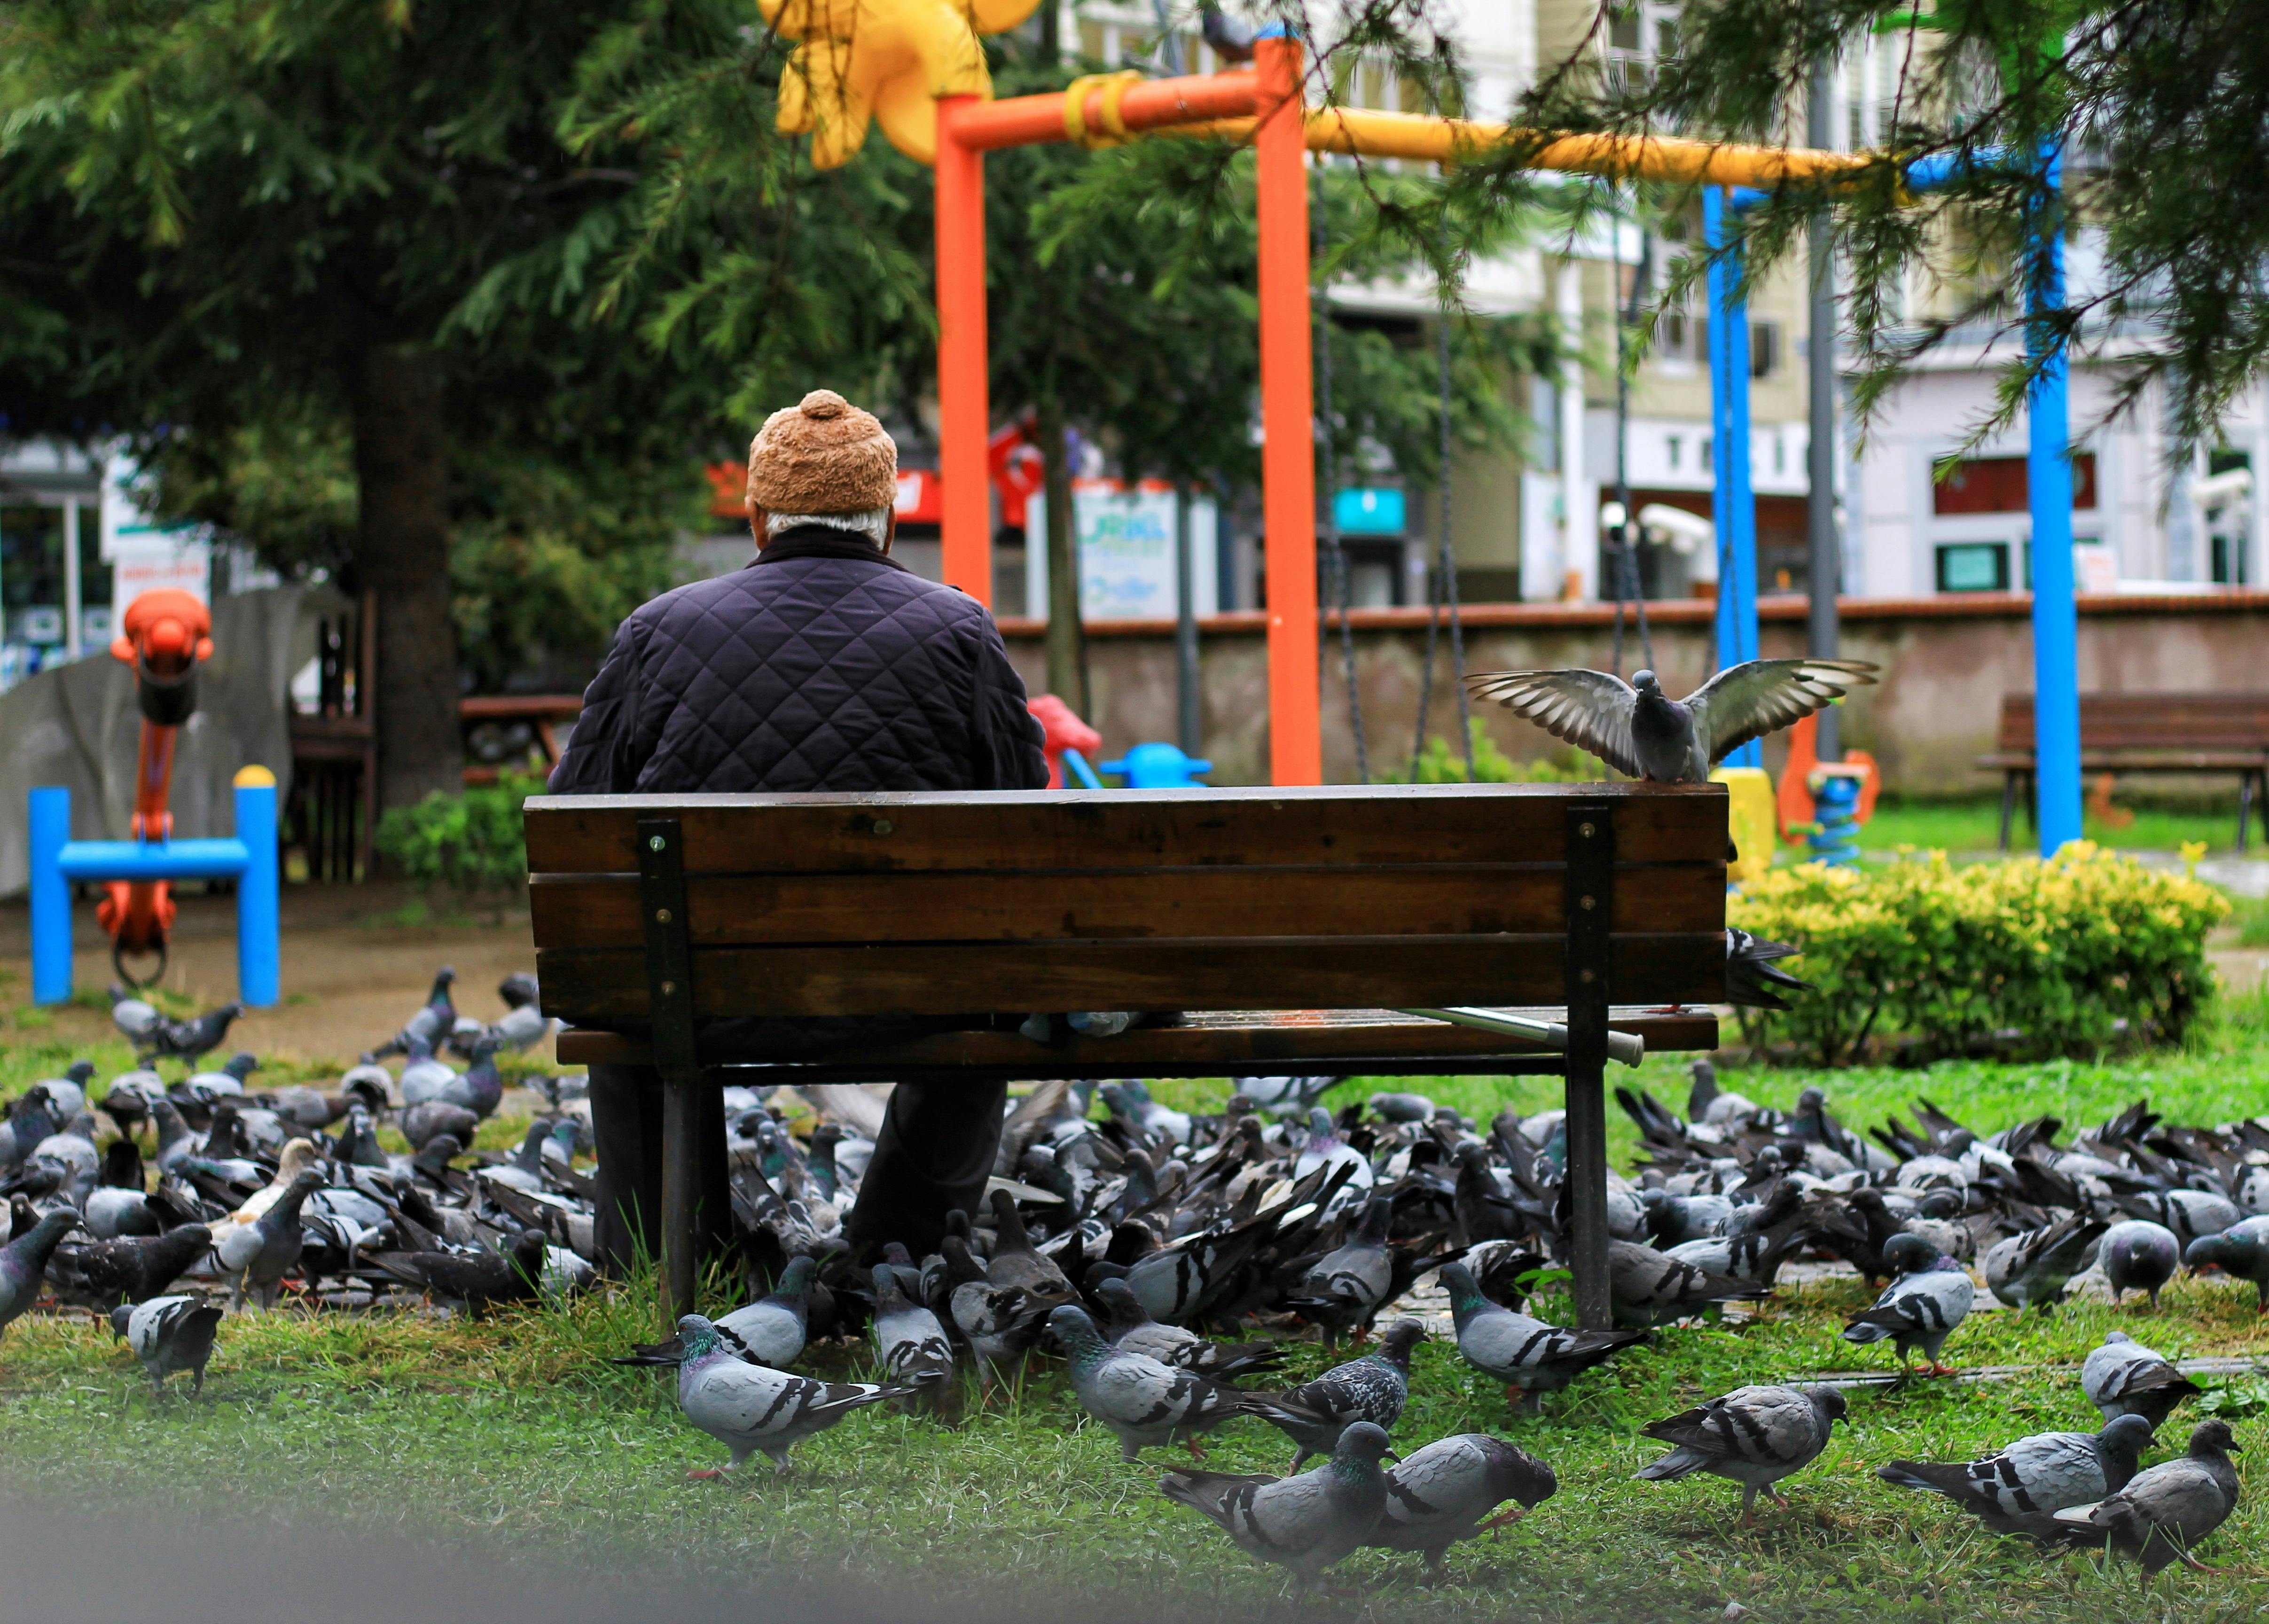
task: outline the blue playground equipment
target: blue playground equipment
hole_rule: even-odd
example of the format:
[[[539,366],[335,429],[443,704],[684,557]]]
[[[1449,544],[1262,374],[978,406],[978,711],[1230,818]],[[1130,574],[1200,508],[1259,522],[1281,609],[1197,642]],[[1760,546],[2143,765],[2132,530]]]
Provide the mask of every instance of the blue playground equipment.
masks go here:
[[[2082,837],[2082,777],[2081,762],[2067,358],[2047,321],[2066,306],[2060,147],[2051,142],[2031,156],[1999,150],[1931,156],[1907,166],[1906,184],[1917,193],[1940,188],[1965,173],[1998,168],[2028,174],[2034,182],[2026,260],[2029,354],[2041,364],[2028,396],[2031,607],[2035,662],[2036,828],[2044,857]],[[1751,429],[1746,304],[1739,291],[1741,268],[1738,252],[1709,266],[1714,466],[1713,510],[1720,555],[1716,642],[1719,668],[1758,657],[1755,511],[1748,454]],[[1746,188],[1711,188],[1704,192],[1705,237],[1713,250],[1731,240],[1733,216],[1763,195]],[[1728,765],[1760,765],[1759,744],[1751,741],[1726,757]]]
[[[1832,764],[1815,769],[1808,777],[1807,785],[1814,796],[1814,823],[1807,838],[1812,861],[1839,867],[1857,867],[1859,860],[1857,810],[1864,769],[1844,769]]]
[[[265,767],[249,766],[234,779],[235,838],[76,842],[70,838],[71,794],[67,787],[39,787],[28,792],[33,1001],[44,1005],[67,1002],[73,994],[72,883],[76,882],[141,882],[227,878],[237,882],[240,1002],[257,1008],[275,1006],[280,998],[280,886],[276,779]]]
[[[1190,757],[1173,743],[1154,742],[1136,744],[1117,760],[1101,764],[1101,771],[1121,774],[1127,788],[1208,787],[1198,775],[1212,771],[1211,762]]]

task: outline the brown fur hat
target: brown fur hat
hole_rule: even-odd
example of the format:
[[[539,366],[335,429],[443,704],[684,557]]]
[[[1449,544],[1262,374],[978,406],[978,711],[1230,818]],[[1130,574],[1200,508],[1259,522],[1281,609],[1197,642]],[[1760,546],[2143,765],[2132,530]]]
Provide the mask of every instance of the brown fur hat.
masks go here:
[[[897,447],[876,418],[830,390],[808,393],[798,406],[773,412],[753,439],[749,454],[747,494],[758,508],[778,514],[826,514],[859,513],[893,507],[897,498]]]

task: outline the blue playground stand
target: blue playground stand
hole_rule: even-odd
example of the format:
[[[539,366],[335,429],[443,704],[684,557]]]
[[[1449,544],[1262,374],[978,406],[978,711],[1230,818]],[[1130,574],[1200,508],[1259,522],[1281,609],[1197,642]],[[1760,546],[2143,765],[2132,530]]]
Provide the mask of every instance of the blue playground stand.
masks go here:
[[[280,879],[277,839],[277,792],[274,776],[264,768],[248,767],[239,773],[233,786],[236,838],[152,841],[74,841],[70,838],[71,792],[63,786],[29,790],[30,903],[33,1001],[43,1006],[68,1002],[73,994],[72,882],[229,878],[237,881],[240,1001],[250,1008],[273,1008],[280,999]]]
[[[1101,771],[1122,774],[1127,787],[1142,789],[1164,788],[1208,787],[1198,775],[1212,771],[1211,762],[1190,757],[1171,742],[1157,742],[1136,744],[1120,759],[1101,764]]]

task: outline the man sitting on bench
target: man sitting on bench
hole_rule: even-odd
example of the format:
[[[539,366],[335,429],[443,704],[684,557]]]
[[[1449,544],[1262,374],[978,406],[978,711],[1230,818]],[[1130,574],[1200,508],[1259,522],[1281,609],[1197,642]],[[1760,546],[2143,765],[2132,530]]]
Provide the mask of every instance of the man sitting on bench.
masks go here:
[[[821,389],[769,417],[750,447],[746,504],[758,557],[737,573],[684,586],[642,606],[624,621],[549,785],[552,794],[1042,789],[1049,781],[1040,732],[992,616],[974,598],[918,577],[889,555],[895,531],[897,447],[875,417]],[[848,1229],[861,1256],[898,1239],[919,1257],[936,1248],[949,1210],[976,1210],[996,1155],[1005,1083],[898,1086]],[[597,1243],[613,1267],[627,1268],[639,1244],[660,1251],[662,1082],[652,1067],[592,1067],[589,1092],[599,1155]],[[704,1022],[701,1058],[795,1059],[857,1036],[878,1039],[965,1024],[950,1019],[890,1026],[832,1020],[747,1019]],[[706,1250],[727,1232],[726,1138],[720,1089],[705,1087],[700,1109],[702,1155],[698,1203]]]

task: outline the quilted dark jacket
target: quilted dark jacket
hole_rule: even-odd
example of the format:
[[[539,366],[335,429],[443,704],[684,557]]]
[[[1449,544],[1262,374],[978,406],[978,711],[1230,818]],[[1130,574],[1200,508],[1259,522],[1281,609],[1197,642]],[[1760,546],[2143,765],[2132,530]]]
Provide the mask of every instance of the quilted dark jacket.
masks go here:
[[[1039,729],[990,615],[969,595],[922,579],[860,539],[820,526],[785,531],[740,572],[682,587],[642,606],[624,622],[549,783],[553,794],[934,791],[1044,788],[1048,779]]]

